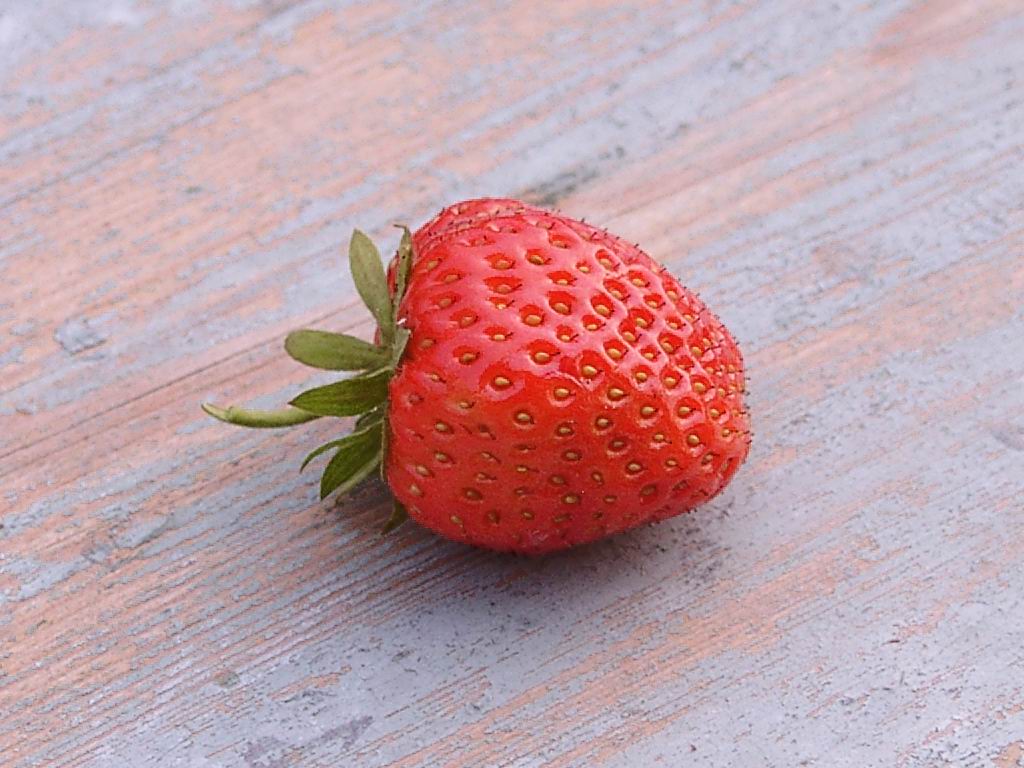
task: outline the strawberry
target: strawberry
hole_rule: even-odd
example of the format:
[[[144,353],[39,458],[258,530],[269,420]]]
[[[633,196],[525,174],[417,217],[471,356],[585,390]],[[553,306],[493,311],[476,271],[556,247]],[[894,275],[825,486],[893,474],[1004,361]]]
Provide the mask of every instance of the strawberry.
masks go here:
[[[700,300],[640,249],[587,224],[506,199],[482,199],[453,204],[412,235],[406,230],[386,277],[376,247],[358,230],[353,236],[349,256],[356,286],[379,325],[375,344],[323,331],[296,331],[286,339],[286,350],[298,361],[324,369],[365,371],[359,375],[300,394],[284,411],[260,412],[204,406],[216,418],[247,426],[288,426],[324,416],[358,416],[353,433],[314,450],[302,466],[323,453],[334,451],[321,480],[321,495],[348,490],[380,466],[396,500],[388,531],[408,516],[446,537],[491,549],[531,553],[553,551],[679,514],[713,497],[727,484],[749,452],[749,424],[742,400],[744,377],[742,358],[732,336]]]

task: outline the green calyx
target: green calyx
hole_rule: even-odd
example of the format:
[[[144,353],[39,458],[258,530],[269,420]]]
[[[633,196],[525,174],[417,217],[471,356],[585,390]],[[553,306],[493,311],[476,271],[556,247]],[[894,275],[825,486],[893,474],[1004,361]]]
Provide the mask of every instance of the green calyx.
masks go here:
[[[353,233],[349,249],[349,264],[357,291],[376,321],[381,343],[376,344],[345,334],[319,330],[302,329],[289,333],[284,344],[286,352],[298,362],[317,369],[356,372],[351,377],[305,391],[294,397],[286,408],[267,411],[202,404],[203,411],[221,421],[248,428],[279,428],[293,426],[324,417],[357,417],[353,431],[342,438],[330,441],[313,450],[302,463],[301,469],[322,455],[332,454],[321,476],[320,497],[324,498],[334,492],[348,492],[379,468],[382,477],[388,437],[388,385],[401,360],[411,332],[400,325],[397,313],[406,289],[413,259],[412,237],[407,227],[401,227],[403,232],[397,254],[394,294],[389,291],[385,269],[378,249],[366,235],[358,230]],[[404,508],[396,499],[392,513],[381,532],[386,533],[398,527],[408,517]]]

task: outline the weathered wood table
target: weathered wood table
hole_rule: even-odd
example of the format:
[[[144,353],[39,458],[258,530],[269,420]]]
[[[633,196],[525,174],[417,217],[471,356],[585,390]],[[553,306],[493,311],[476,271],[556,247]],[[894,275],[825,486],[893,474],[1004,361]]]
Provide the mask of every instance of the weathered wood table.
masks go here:
[[[281,1],[7,0],[0,8],[0,755],[2,766],[913,766],[1021,766],[1024,746],[1024,6],[1017,0],[922,0],[918,2],[588,2],[432,3]],[[318,503],[314,478],[296,474],[302,451],[334,433],[320,421],[295,434],[241,432],[203,417],[201,399],[276,404],[312,380],[279,350],[285,331],[311,323],[369,335],[344,263],[343,248],[354,225],[393,241],[392,221],[421,222],[445,203],[482,193],[519,196],[607,226],[640,243],[707,298],[745,345],[756,434],[752,457],[726,494],[693,514],[561,556],[530,561],[447,544],[412,525],[381,541],[387,494],[373,483],[340,505]]]

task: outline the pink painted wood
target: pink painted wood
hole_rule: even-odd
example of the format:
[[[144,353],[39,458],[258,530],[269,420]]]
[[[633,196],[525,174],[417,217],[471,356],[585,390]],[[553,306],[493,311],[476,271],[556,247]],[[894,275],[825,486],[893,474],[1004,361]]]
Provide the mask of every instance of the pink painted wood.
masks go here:
[[[0,12],[0,766],[452,766],[1018,766],[1024,749],[1024,96],[1024,7],[1012,0],[889,0],[885,2],[515,3],[194,2],[14,0]],[[298,434],[245,433],[210,422],[197,409],[201,399],[276,404],[312,379],[279,352],[285,331],[310,323],[369,334],[341,255],[353,226],[393,239],[392,221],[421,222],[446,202],[482,194],[517,195],[594,221],[639,242],[716,307],[747,350],[756,441],[750,461],[726,495],[686,517],[547,560],[521,560],[462,548],[409,526],[382,542],[377,534],[388,496],[373,483],[337,505],[317,503],[313,478],[296,475],[298,456],[333,432],[319,421]]]

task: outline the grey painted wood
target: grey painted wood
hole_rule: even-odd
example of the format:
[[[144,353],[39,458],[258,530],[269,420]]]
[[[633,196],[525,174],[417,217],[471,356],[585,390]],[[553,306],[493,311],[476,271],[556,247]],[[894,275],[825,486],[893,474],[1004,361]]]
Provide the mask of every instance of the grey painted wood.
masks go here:
[[[8,2],[0,17],[0,766],[429,766],[1018,766],[1024,753],[1024,342],[1024,13],[1017,2],[621,3],[44,2]],[[339,505],[317,503],[313,478],[296,474],[302,451],[333,433],[319,422],[296,434],[242,433],[207,421],[197,409],[201,399],[276,404],[312,379],[279,352],[286,330],[315,322],[368,335],[370,326],[345,272],[342,249],[354,225],[391,238],[391,221],[421,222],[447,202],[482,194],[517,195],[605,225],[640,243],[710,302],[745,346],[756,435],[751,459],[724,496],[690,515],[561,556],[528,561],[462,548],[409,526],[382,542],[377,535],[388,496],[372,484]]]

